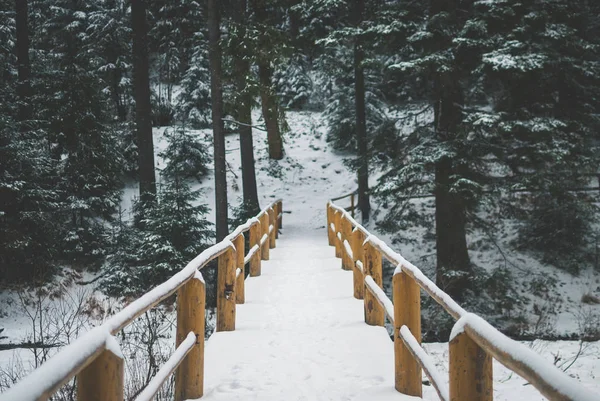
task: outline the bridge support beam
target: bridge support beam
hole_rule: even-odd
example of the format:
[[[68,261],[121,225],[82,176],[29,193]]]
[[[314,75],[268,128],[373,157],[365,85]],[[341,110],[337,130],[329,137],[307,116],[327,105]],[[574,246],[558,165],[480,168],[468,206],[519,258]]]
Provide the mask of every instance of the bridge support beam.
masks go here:
[[[236,262],[237,258],[233,249],[229,248],[225,253],[221,254],[218,259],[217,306],[217,318],[216,331],[235,331],[236,302],[235,292],[236,270]]]
[[[345,246],[343,246],[343,242],[347,241],[351,248],[352,238],[352,223],[347,218],[343,217],[341,220],[342,244],[342,270],[352,270],[353,261],[351,257],[347,254]]]
[[[124,361],[122,355],[117,355],[111,350],[106,349],[97,357],[84,369],[77,375],[77,401],[123,401],[124,397]],[[112,341],[117,342],[113,337]]]
[[[250,261],[249,275],[252,277],[261,276],[261,252],[260,247],[261,229],[261,224],[256,222],[251,225],[249,232],[249,245],[251,250],[255,245],[258,245],[259,249],[253,256]]]
[[[245,238],[243,234],[239,234],[234,240],[233,243],[236,249],[236,287],[235,291],[236,301],[237,304],[245,304],[245,262],[244,264],[245,256]],[[237,276],[237,268],[241,269],[241,272],[239,276]]]
[[[334,234],[335,256],[341,259],[342,255],[341,242],[339,239],[338,234],[341,230],[341,213],[338,211],[334,211],[333,221],[334,223],[335,229]]]
[[[277,224],[275,210],[271,207],[268,211],[269,220],[269,224],[274,226],[273,227],[273,231],[269,233],[269,248],[273,250],[276,246],[276,238]]]
[[[328,243],[330,246],[334,246],[335,244],[334,240],[335,236],[334,232],[331,229],[331,225],[333,222],[333,217],[334,211],[332,207],[328,203],[327,210],[327,214],[326,212],[327,218],[327,227]]]
[[[261,242],[264,235],[269,235],[268,230],[269,232],[269,217],[268,213],[264,213],[260,218],[261,236]],[[270,254],[269,249],[269,238],[261,246],[261,260],[269,260]]]
[[[450,392],[450,401],[461,401],[465,400],[474,401],[493,401],[493,382],[492,357],[488,354],[463,331],[450,340],[449,349],[449,370]]]
[[[398,392],[413,396],[422,397],[422,371],[421,367],[401,338],[400,331],[403,325],[407,327],[418,342],[421,343],[421,319],[420,288],[416,282],[404,272],[400,272],[393,275],[394,331],[395,369],[395,387]]]
[[[380,251],[373,247],[369,241],[364,246],[364,255],[365,261],[364,265],[365,271],[365,276],[369,275],[379,287],[382,287],[382,257]],[[365,322],[370,325],[377,326],[384,326],[385,318],[385,313],[383,308],[379,302],[371,292],[372,291],[364,291],[364,298]]]
[[[357,299],[363,299],[365,291],[364,276],[363,270],[357,266],[357,261],[360,261],[363,267],[365,265],[364,260],[364,250],[363,245],[365,238],[364,232],[354,228],[352,235],[351,245],[353,253],[353,259],[352,263],[353,273],[353,277],[354,297]]]
[[[196,399],[202,397],[203,393],[204,375],[205,317],[205,284],[200,273],[177,291],[177,315],[176,348],[187,338],[190,331],[196,335],[196,343],[178,367],[175,373],[175,401],[182,401],[188,399]]]

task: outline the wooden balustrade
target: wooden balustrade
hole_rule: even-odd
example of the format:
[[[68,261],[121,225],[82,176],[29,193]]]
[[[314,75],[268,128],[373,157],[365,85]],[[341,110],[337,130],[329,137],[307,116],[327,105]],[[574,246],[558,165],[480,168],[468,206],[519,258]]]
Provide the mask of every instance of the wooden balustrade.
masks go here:
[[[221,242],[205,250],[174,276],[131,303],[100,326],[91,330],[67,346],[44,364],[0,396],[4,400],[47,400],[63,385],[76,376],[77,380],[77,399],[81,401],[122,401],[124,396],[124,361],[115,335],[138,317],[175,293],[177,297],[176,311],[177,315],[176,351],[139,395],[138,401],[151,400],[170,375],[175,372],[175,401],[202,398],[204,379],[205,314],[206,291],[204,281],[199,270],[216,258],[218,263],[217,282],[217,331],[230,331],[235,329],[236,303],[240,304],[245,302],[245,265],[250,264],[250,276],[259,276],[261,272],[261,260],[269,260],[269,248],[274,248],[278,232],[282,225],[282,202],[278,200],[242,225]],[[249,233],[250,248],[246,257],[244,233]]]
[[[205,306],[205,283],[199,271],[196,276],[179,289],[177,295],[177,314],[176,347],[180,346],[191,331],[196,337],[196,343],[186,358],[180,364],[176,371],[175,378],[175,401],[199,398],[203,395],[204,358]]]
[[[469,314],[430,280],[417,268],[372,235],[352,218],[344,209],[335,205],[330,201],[327,206],[327,231],[329,245],[334,246],[336,257],[341,258],[344,269],[353,269],[353,290],[355,299],[364,299],[365,321],[368,325],[384,326],[385,312],[393,308],[393,317],[388,317],[394,328],[395,387],[398,392],[418,397],[422,396],[422,370],[428,376],[442,401],[493,401],[493,389],[492,358],[526,379],[551,401],[593,401],[596,395],[584,389],[562,372],[531,350],[505,336],[479,317]],[[449,342],[449,391],[431,359],[421,347],[421,289],[458,321]],[[393,305],[382,290],[381,267],[383,256],[397,266],[393,278]],[[343,246],[347,242],[351,247]]]

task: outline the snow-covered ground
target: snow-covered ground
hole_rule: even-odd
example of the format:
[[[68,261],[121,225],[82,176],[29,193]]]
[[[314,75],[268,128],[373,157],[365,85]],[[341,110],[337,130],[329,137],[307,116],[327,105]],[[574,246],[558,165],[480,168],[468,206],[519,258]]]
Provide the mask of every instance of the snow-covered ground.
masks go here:
[[[319,113],[305,112],[290,112],[287,119],[291,129],[285,138],[286,157],[280,161],[270,161],[267,156],[266,133],[254,129],[254,136],[258,189],[262,207],[275,198],[282,198],[284,207],[284,237],[292,234],[299,238],[315,239],[326,245],[325,224],[325,206],[328,199],[353,191],[357,186],[355,176],[343,165],[343,158],[349,156],[333,151],[325,141],[326,126]],[[523,285],[520,291],[532,300],[524,314],[534,326],[537,316],[533,311],[535,302],[542,306],[559,299],[557,315],[550,314],[544,324],[554,328],[558,334],[578,333],[580,323],[600,312],[600,306],[581,305],[581,296],[586,293],[599,294],[598,275],[585,271],[579,277],[542,265],[527,255],[511,254],[511,261],[520,268],[513,269],[516,279],[525,282],[535,276],[556,278],[558,284],[550,299],[538,298],[532,294],[529,286]],[[585,385],[600,390],[600,346],[598,342],[587,344],[579,354],[579,343],[575,341],[537,342],[531,346],[550,361],[565,369],[576,355],[580,354],[566,372],[578,379]],[[31,337],[32,328],[29,317],[24,315],[17,293],[6,291],[0,294],[0,328],[5,328],[0,337],[7,336],[0,343],[21,341]],[[523,380],[499,366],[495,366],[495,390],[498,400],[532,400],[543,399],[531,385],[524,385]],[[226,138],[228,170],[228,196],[231,209],[242,202],[239,144],[236,134]],[[432,240],[422,240],[423,229],[416,228],[408,233],[418,241],[392,246],[428,274],[434,261],[426,256],[432,252]],[[488,270],[505,263],[503,257],[493,249],[471,246],[472,259],[480,266]],[[8,368],[13,365],[15,354],[26,361],[32,360],[30,350],[0,351],[0,368]],[[447,369],[447,344],[426,344],[427,351],[431,353],[443,372]],[[208,219],[213,219],[214,192],[212,174],[199,185],[205,192],[204,202],[212,209]],[[92,304],[93,322],[101,322],[104,317],[103,313],[111,314],[110,302],[97,295],[100,306]],[[127,215],[137,190],[135,184],[128,184],[124,190],[122,206]],[[156,153],[160,153],[167,145],[162,135],[166,128],[154,129]],[[82,288],[72,281],[89,281],[92,277],[87,274],[76,280],[65,280],[68,294],[75,294]],[[432,389],[426,386],[426,397],[436,399]],[[196,131],[199,136],[209,138],[207,130]],[[164,167],[164,162],[157,156],[157,167]],[[315,378],[306,382],[317,385],[321,379]],[[375,212],[384,210],[375,204]],[[375,226],[369,225],[369,230],[376,232]],[[389,236],[381,235],[380,239],[389,240]],[[258,121],[259,113],[254,113],[254,120]],[[86,285],[89,291],[93,291],[93,285]],[[471,243],[477,243],[477,238],[470,238]],[[511,238],[503,238],[504,244]],[[207,368],[207,381],[210,376]]]

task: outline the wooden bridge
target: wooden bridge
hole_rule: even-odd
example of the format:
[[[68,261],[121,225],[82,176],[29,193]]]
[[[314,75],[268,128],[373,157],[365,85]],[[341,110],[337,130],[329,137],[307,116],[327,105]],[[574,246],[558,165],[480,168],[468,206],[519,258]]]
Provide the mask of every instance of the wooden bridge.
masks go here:
[[[221,242],[203,252],[178,273],[72,343],[27,377],[0,396],[1,400],[48,400],[62,385],[77,376],[77,400],[122,401],[124,396],[124,361],[115,335],[139,316],[170,296],[177,293],[177,321],[176,350],[136,400],[151,400],[171,374],[175,374],[175,399],[243,400],[409,400],[422,398],[423,373],[428,377],[442,401],[491,401],[493,397],[492,358],[496,360],[527,380],[549,400],[591,401],[600,399],[530,349],[506,337],[482,319],[465,311],[414,266],[358,224],[348,212],[330,202],[327,206],[327,240],[324,233],[295,232],[294,227],[282,231],[282,201],[276,201]],[[449,375],[444,379],[421,346],[421,290],[429,295],[457,320],[449,342]],[[200,270],[218,257],[217,330],[205,345],[205,286]],[[382,258],[397,266],[393,279],[393,301],[382,290]],[[394,327],[393,342],[383,326],[386,318]]]

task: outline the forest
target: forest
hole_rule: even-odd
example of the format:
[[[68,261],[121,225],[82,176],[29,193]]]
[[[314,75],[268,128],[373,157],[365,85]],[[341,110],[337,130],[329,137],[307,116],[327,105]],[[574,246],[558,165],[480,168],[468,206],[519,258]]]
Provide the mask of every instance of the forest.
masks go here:
[[[600,191],[600,2],[585,0],[311,0],[152,0],[0,0],[0,291],[42,288],[70,269],[92,273],[97,290],[120,300],[138,296],[173,275],[192,258],[259,211],[268,190],[258,180],[256,140],[265,142],[268,174],[285,182],[284,164],[294,137],[289,119],[292,112],[316,113],[325,125],[325,141],[354,177],[350,186],[357,191],[357,212],[364,225],[424,258],[437,285],[467,308],[487,317],[507,334],[520,338],[539,336],[600,340],[600,234],[598,202]],[[586,291],[566,294],[588,310],[570,334],[556,333],[547,321],[542,331],[521,312],[530,308],[538,324],[551,313],[561,284],[546,270],[589,281]],[[241,197],[228,193],[228,154],[225,138],[239,137]],[[452,327],[425,306],[431,318],[425,337],[436,341]],[[125,189],[137,192],[131,212],[121,208]],[[214,200],[197,187],[214,176]],[[165,164],[157,167],[156,133],[167,143],[158,156]],[[490,266],[481,261],[481,253],[494,254],[502,261]],[[530,268],[534,261],[543,273],[522,283]],[[542,303],[533,305],[522,293],[541,294]],[[206,280],[215,281],[215,268]],[[329,199],[342,193],[326,193]]]

